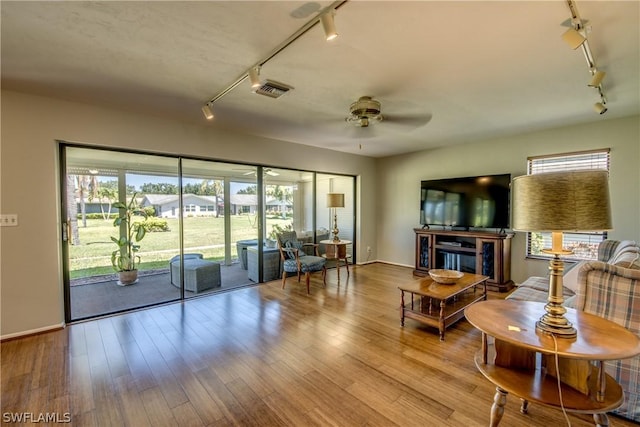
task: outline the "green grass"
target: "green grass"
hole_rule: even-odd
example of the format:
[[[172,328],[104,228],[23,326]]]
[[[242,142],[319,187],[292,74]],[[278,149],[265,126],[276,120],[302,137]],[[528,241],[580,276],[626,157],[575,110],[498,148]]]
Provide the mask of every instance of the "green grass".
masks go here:
[[[111,254],[117,247],[109,238],[117,235],[117,228],[113,226],[113,220],[88,219],[86,229],[79,220],[80,245],[70,245],[70,275],[71,279],[114,273],[111,263]],[[224,217],[185,217],[184,222],[184,253],[195,252],[202,253],[206,260],[224,260]],[[141,248],[139,253],[141,261],[139,265],[140,270],[168,268],[168,260],[179,253],[179,228],[178,219],[167,218],[170,231],[148,233],[140,243]],[[257,238],[257,227],[254,215],[230,215],[231,227],[231,242]],[[277,223],[283,225],[292,223],[290,219],[269,218],[267,229],[270,230],[272,224]],[[236,248],[232,242],[232,257],[236,257]]]

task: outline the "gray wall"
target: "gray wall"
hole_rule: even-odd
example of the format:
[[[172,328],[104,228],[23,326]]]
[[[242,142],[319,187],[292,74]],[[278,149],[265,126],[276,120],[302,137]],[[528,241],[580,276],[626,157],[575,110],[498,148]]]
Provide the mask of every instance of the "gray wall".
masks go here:
[[[378,223],[376,233],[378,242],[377,253],[379,259],[403,265],[414,266],[414,237],[413,228],[419,227],[420,180],[465,176],[508,173],[515,177],[526,173],[527,157],[531,156],[606,148],[611,148],[610,187],[614,230],[609,233],[610,238],[640,240],[640,116],[605,121],[602,116],[594,115],[594,122],[586,125],[564,127],[470,144],[461,144],[405,155],[390,157],[378,160]],[[544,260],[525,260],[526,242],[524,233],[516,233],[513,241],[511,278],[519,284],[531,275],[546,276],[548,264]]]

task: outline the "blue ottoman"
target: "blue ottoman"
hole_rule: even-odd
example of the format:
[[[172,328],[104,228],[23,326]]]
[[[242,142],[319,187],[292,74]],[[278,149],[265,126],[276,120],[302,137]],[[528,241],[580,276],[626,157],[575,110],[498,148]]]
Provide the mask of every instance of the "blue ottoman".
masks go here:
[[[195,293],[221,286],[220,263],[195,258],[197,259],[185,259],[183,268],[185,276],[184,285],[186,291],[190,291]],[[171,263],[172,276],[176,280],[171,282],[175,287],[180,287],[180,261]]]
[[[183,256],[185,260],[192,259],[203,259],[203,254],[197,253],[184,253]],[[173,270],[171,267],[172,266],[174,262],[178,261],[179,263],[180,259],[180,255],[176,255],[170,259],[170,276],[171,282],[173,285],[174,281],[173,274]]]

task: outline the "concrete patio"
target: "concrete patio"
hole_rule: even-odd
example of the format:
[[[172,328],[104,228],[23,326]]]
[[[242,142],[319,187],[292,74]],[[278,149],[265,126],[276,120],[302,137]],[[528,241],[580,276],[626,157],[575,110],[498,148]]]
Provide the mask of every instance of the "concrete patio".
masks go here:
[[[138,281],[135,285],[123,286],[117,285],[117,278],[116,274],[77,280],[72,280],[70,288],[71,312],[71,317],[74,321],[141,307],[177,300],[180,298],[180,289],[171,284],[169,268],[166,269],[140,272]],[[241,287],[252,286],[256,283],[248,279],[248,272],[241,267],[240,263],[234,263],[228,266],[220,265],[221,286],[197,293],[185,291],[186,298],[220,292]]]

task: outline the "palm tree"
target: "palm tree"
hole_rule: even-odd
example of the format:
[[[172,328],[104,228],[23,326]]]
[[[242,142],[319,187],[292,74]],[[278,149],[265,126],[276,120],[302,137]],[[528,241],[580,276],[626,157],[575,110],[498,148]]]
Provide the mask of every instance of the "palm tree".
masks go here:
[[[80,202],[81,213],[83,225],[83,227],[87,228],[86,218],[86,214],[85,197],[89,198],[90,200],[97,195],[97,192],[99,185],[96,175],[76,175],[76,180],[78,195]]]
[[[100,187],[97,192],[99,198],[101,203],[100,204],[101,212],[104,220],[108,220],[110,215],[113,202],[118,198],[117,192],[114,188],[104,187]],[[107,199],[108,203],[108,208],[105,213],[102,200]]]
[[[67,175],[66,203],[67,207],[67,221],[70,234],[67,238],[71,245],[79,245],[80,243],[77,217],[78,211],[75,194],[76,184],[75,186],[76,177],[73,175]]]

